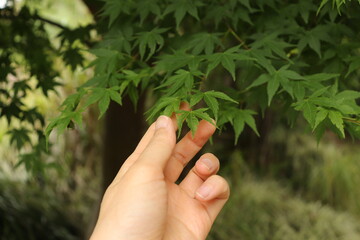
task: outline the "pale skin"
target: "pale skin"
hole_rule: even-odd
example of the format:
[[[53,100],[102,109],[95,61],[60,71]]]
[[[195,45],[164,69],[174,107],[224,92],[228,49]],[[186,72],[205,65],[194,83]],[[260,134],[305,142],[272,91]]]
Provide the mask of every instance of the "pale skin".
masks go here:
[[[98,220],[90,240],[202,240],[206,238],[216,217],[228,199],[230,193],[228,184],[225,179],[216,174],[219,169],[219,161],[213,154],[207,153],[200,157],[193,168],[179,185],[175,183],[185,166],[203,146],[215,131],[215,127],[207,121],[201,121],[194,138],[190,132],[176,144],[176,128],[175,119],[164,116],[160,116],[155,123],[150,126],[135,150],[128,158],[107,190],[102,201]]]

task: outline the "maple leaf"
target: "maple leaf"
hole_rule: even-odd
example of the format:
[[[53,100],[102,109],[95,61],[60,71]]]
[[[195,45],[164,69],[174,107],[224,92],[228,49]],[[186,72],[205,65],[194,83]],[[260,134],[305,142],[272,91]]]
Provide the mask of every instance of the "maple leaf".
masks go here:
[[[222,43],[218,37],[224,34],[220,33],[209,33],[203,32],[205,33],[198,33],[194,35],[193,36],[191,41],[189,42],[187,47],[192,50],[192,54],[197,55],[198,55],[203,52],[208,55],[213,53],[216,46],[219,46],[224,47]]]
[[[154,54],[156,50],[160,50],[163,47],[164,43],[164,38],[160,35],[163,33],[167,31],[169,29],[165,28],[154,28],[153,30],[146,32],[141,32],[137,34],[137,39],[135,43],[135,45],[139,45],[139,51],[141,59],[143,59],[145,55],[145,52],[148,47],[149,51],[149,52],[147,57],[145,61],[147,61]]]
[[[134,7],[135,3],[133,1],[129,0],[121,0],[123,1],[115,0],[102,0],[105,4],[102,10],[102,11],[101,15],[109,17],[109,27],[112,26],[115,21],[119,16],[122,13],[130,14],[130,9]]]
[[[183,19],[187,13],[189,14],[198,20],[199,20],[198,14],[197,7],[203,6],[202,2],[198,0],[175,0],[169,5],[167,7],[164,12],[164,16],[174,11],[174,15],[176,20],[176,25],[178,28],[180,24]]]
[[[235,73],[235,62],[239,60],[240,61],[255,61],[255,59],[249,56],[243,52],[239,50],[240,46],[236,46],[229,49],[228,49],[224,52],[212,54],[206,57],[209,62],[207,70],[207,75],[216,67],[220,64],[230,73],[234,81],[236,80]]]

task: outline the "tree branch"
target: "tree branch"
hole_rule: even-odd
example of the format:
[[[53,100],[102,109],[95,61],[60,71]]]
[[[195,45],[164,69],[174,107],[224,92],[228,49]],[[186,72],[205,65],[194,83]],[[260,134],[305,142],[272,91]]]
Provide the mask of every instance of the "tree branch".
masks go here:
[[[38,15],[34,15],[33,18],[33,19],[42,21],[43,22],[47,23],[54,26],[64,30],[68,30],[70,29],[58,23],[48,19],[46,19]]]
[[[38,15],[32,15],[31,18],[35,20],[39,20],[41,21],[57,27],[64,30],[68,30],[70,29],[60,24],[48,19],[46,19]],[[18,18],[17,16],[10,14],[0,14],[0,19],[6,19],[13,20]]]

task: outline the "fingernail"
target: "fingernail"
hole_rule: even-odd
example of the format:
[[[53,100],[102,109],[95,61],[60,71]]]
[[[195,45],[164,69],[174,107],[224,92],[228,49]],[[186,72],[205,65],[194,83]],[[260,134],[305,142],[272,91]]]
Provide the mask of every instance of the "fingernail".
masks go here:
[[[210,171],[212,169],[213,165],[211,160],[206,158],[202,158],[204,159],[201,159],[201,163]]]
[[[166,128],[168,126],[169,122],[169,118],[165,116],[164,117],[163,115],[159,117],[156,122],[155,127],[156,130],[162,128]]]
[[[212,190],[212,186],[210,185],[202,185],[196,192],[196,193],[200,198],[205,199],[209,196]]]

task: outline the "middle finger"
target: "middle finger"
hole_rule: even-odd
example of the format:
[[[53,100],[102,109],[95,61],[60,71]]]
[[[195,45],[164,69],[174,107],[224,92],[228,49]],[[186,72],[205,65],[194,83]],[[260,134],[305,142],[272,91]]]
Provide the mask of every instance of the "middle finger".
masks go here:
[[[169,181],[174,182],[178,179],[180,175],[184,168],[187,164],[200,150],[208,140],[212,136],[216,129],[214,125],[204,120],[201,120],[197,130],[193,138],[191,131],[186,134],[176,145],[172,155],[168,162],[164,172],[165,176]]]

